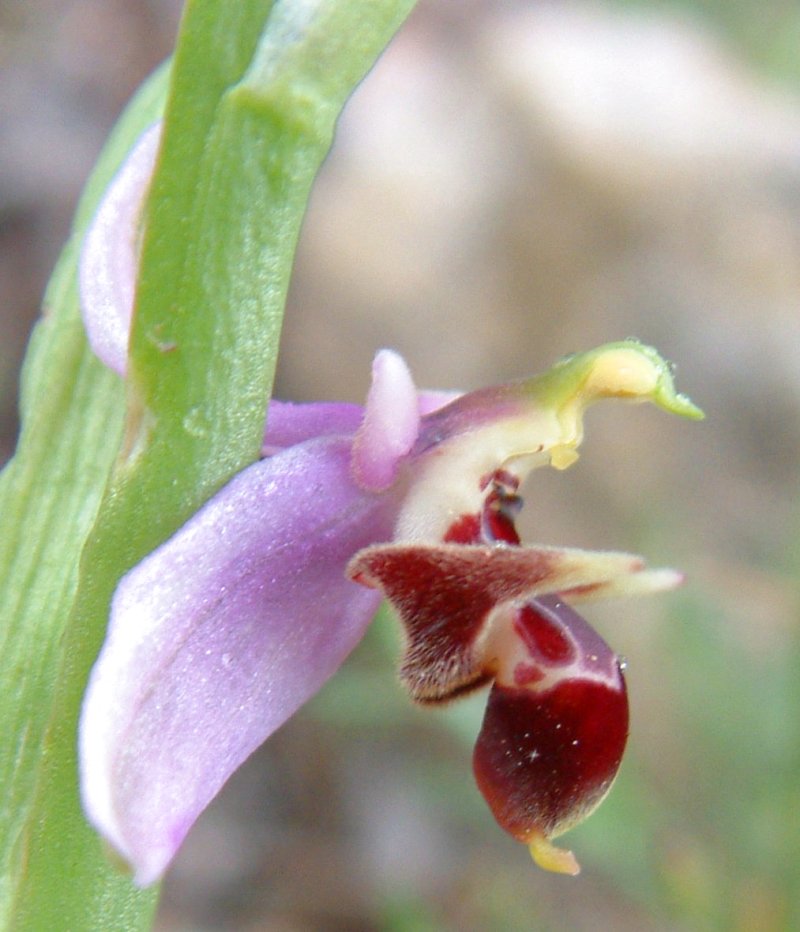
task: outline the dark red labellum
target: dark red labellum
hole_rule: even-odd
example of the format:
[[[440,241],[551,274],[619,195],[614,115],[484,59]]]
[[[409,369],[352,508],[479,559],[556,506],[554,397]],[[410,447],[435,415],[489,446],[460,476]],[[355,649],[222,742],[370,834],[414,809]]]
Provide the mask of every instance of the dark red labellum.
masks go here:
[[[610,788],[621,761],[628,733],[628,705],[624,681],[618,689],[592,680],[568,679],[545,691],[494,685],[491,691],[484,721],[475,749],[473,763],[477,783],[499,824],[520,841],[527,842],[537,833],[552,837],[578,822],[597,806]]]

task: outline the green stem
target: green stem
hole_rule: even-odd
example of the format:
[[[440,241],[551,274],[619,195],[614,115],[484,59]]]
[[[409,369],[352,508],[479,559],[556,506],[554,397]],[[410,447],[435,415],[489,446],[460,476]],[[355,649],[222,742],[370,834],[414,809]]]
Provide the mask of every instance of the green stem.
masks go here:
[[[45,295],[43,317],[34,330],[23,371],[21,408],[23,428],[15,457],[0,477],[0,512],[4,524],[0,542],[0,672],[3,727],[0,731],[0,785],[2,789],[0,828],[0,929],[24,929],[21,913],[31,906],[28,865],[36,856],[31,831],[43,814],[36,796],[46,759],[49,719],[70,712],[58,703],[58,676],[64,656],[64,639],[77,590],[81,549],[95,519],[122,432],[123,384],[90,355],[79,317],[75,268],[82,234],[106,185],[134,140],[162,109],[167,73],[163,68],[139,93],[107,145],[87,188],[76,216],[73,236],[65,249]],[[94,874],[98,895],[116,897],[120,917],[126,914],[129,889],[116,892],[113,877],[102,862]],[[66,864],[63,871],[74,878],[78,869]],[[87,851],[96,851],[97,843],[89,836]],[[152,910],[152,904],[139,907],[143,914]]]
[[[122,382],[91,358],[78,320],[75,269],[80,240],[100,194],[124,151],[158,112],[163,96],[163,76],[135,103],[93,178],[47,299],[48,312],[31,346],[24,387],[24,429],[17,455],[0,484],[4,531],[0,561],[4,727],[0,755],[5,802],[2,812],[3,900],[0,922],[10,929],[135,929],[148,927],[156,899],[152,891],[138,891],[124,874],[111,867],[98,840],[85,823],[78,803],[75,740],[82,691],[103,637],[111,595],[121,575],[181,525],[224,482],[257,457],[274,369],[280,324],[298,232],[313,178],[329,147],[340,108],[412,7],[412,0],[323,0],[299,2],[192,0],[187,5],[173,70],[161,151],[146,211],[124,421]],[[113,462],[123,434],[125,455]]]

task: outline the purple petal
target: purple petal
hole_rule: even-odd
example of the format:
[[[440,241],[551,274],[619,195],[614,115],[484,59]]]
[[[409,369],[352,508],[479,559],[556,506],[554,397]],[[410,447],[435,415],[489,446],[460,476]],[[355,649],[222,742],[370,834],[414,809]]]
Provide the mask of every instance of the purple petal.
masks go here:
[[[342,402],[318,402],[296,403],[272,399],[269,404],[267,424],[262,450],[263,455],[271,455],[287,447],[297,445],[315,437],[337,435],[354,435],[361,425],[365,411],[364,406]],[[439,409],[459,397],[461,393],[450,391],[426,391],[418,391],[417,399],[419,415],[424,415]]]
[[[372,382],[368,395],[364,419],[353,446],[353,473],[356,480],[363,488],[378,491],[388,488],[394,481],[399,460],[411,450],[417,438],[420,424],[420,412],[416,388],[405,361],[395,352],[384,349],[377,353],[372,366]]]
[[[461,396],[463,392],[440,390],[420,390],[418,393],[418,409],[421,416],[427,415],[444,407]]]
[[[282,449],[299,444],[315,437],[337,435],[354,435],[362,421],[364,410],[361,406],[353,404],[321,402],[300,404],[273,400],[269,402],[267,424],[262,451],[265,455],[270,455]]]
[[[127,353],[138,261],[137,251],[138,219],[152,173],[159,145],[161,124],[157,123],[143,134],[112,181],[87,232],[79,262],[79,285],[81,309],[89,343],[93,351],[104,364],[121,375],[126,373]]]
[[[234,770],[332,675],[359,640],[379,604],[380,595],[345,579],[344,568],[349,558],[363,546],[389,536],[394,515],[392,501],[359,491],[349,478],[350,443],[340,438],[323,438],[283,452],[254,465],[237,476],[168,541],[124,577],[114,597],[108,638],[91,676],[83,710],[80,738],[82,793],[89,819],[134,867],[137,884],[150,884],[163,872],[192,824]]]

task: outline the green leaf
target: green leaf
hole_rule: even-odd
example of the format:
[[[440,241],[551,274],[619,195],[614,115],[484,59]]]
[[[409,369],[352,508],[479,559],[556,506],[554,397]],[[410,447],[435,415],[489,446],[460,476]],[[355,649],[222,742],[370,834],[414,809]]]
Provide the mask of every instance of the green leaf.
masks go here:
[[[341,106],[414,4],[409,0],[291,2],[194,0],[187,5],[172,73],[160,156],[147,204],[125,410],[122,382],[90,356],[79,320],[75,273],[80,240],[99,198],[124,153],[162,107],[166,72],[159,73],[137,98],[107,147],[78,212],[74,235],[57,268],[27,360],[23,393],[24,428],[17,454],[0,483],[4,534],[0,547],[0,597],[3,609],[3,731],[0,758],[5,795],[2,813],[2,925],[16,929],[132,929],[148,927],[154,905],[154,893],[135,890],[126,875],[112,868],[79,809],[75,755],[77,719],[85,681],[103,638],[111,595],[121,575],[175,530],[223,483],[258,455],[275,362],[281,318],[297,236],[313,178],[328,149]]]
[[[122,430],[123,387],[119,379],[100,365],[89,353],[79,315],[76,285],[76,260],[83,232],[102,193],[134,139],[162,110],[168,71],[163,67],[140,91],[107,144],[78,209],[73,234],[63,253],[44,298],[44,313],[33,334],[23,372],[21,406],[23,428],[16,455],[0,477],[0,512],[4,528],[0,540],[0,639],[2,729],[0,733],[0,785],[3,791],[0,813],[0,928],[22,928],[19,916],[26,895],[26,861],[34,856],[30,831],[41,813],[36,800],[49,719],[67,710],[55,705],[65,633],[77,590],[80,550],[94,522]],[[115,876],[99,879],[98,895],[113,895]],[[117,901],[124,916],[128,893]],[[90,837],[92,851],[98,847]]]

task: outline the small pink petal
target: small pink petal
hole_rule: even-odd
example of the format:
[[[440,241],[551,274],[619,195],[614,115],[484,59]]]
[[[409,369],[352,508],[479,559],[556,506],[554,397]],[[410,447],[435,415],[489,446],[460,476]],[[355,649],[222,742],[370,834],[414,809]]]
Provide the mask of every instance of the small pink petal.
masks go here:
[[[358,429],[363,418],[364,410],[360,405],[328,402],[312,403],[296,403],[277,401],[273,399],[269,404],[266,430],[262,450],[263,455],[271,455],[280,450],[306,441],[315,437],[337,435],[354,435]]]
[[[455,391],[433,390],[420,390],[418,393],[418,406],[420,415],[424,416],[440,409],[444,407],[461,396],[463,393]]]
[[[393,351],[384,349],[377,353],[372,366],[372,381],[367,400],[364,418],[353,445],[352,469],[356,482],[364,488],[374,491],[381,491],[393,484],[397,471],[398,461],[411,450],[418,436],[420,421],[419,401],[412,377],[403,358]]]
[[[340,438],[323,438],[278,454],[241,472],[170,539],[124,577],[114,596],[108,637],[90,678],[79,731],[83,804],[92,823],[134,867],[136,882],[145,886],[160,877],[193,823],[235,769],[333,674],[362,636],[378,605],[379,594],[351,583],[343,574],[348,558],[363,546],[389,535],[393,518],[386,501],[358,490],[350,480],[350,443]]]
[[[138,261],[137,244],[139,216],[152,174],[159,145],[161,124],[157,123],[143,134],[117,173],[106,192],[86,235],[79,262],[79,286],[81,309],[89,343],[93,351],[104,364],[121,375],[125,374]]]
[[[365,410],[362,406],[350,403],[336,402],[319,402],[299,403],[280,401],[272,398],[269,405],[267,424],[262,451],[263,455],[270,455],[281,449],[298,444],[314,437],[338,434],[356,434],[363,421]],[[460,396],[458,391],[419,391],[417,398],[419,415],[424,415],[443,407]]]

